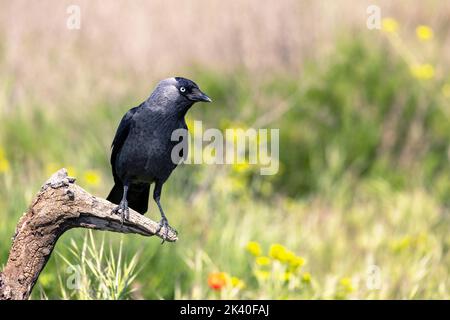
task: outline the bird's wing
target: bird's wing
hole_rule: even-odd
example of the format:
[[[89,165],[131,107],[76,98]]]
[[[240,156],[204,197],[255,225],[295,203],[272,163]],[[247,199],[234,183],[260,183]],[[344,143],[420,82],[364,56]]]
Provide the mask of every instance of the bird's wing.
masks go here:
[[[112,168],[114,179],[117,183],[117,178],[115,166],[117,156],[121,149],[130,131],[133,121],[132,119],[136,112],[140,106],[131,109],[125,114],[120,123],[111,146],[112,149],[110,161]]]

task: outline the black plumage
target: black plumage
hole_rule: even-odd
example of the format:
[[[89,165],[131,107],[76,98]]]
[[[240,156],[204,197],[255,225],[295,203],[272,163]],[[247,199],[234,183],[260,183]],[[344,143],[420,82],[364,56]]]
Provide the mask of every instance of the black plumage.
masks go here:
[[[184,117],[192,105],[197,101],[211,102],[210,98],[201,91],[193,81],[179,77],[162,80],[148,99],[138,106],[129,110],[121,120],[112,144],[112,151],[110,160],[115,184],[107,198],[111,202],[120,205],[113,211],[122,215],[122,222],[128,218],[128,206],[144,215],[148,208],[148,201],[151,183],[155,184],[153,195],[161,214],[161,227],[166,227],[166,235],[169,227],[167,219],[160,203],[160,198],[163,185],[178,164],[171,156],[173,147],[180,142],[171,140],[172,132],[177,129],[187,129]]]

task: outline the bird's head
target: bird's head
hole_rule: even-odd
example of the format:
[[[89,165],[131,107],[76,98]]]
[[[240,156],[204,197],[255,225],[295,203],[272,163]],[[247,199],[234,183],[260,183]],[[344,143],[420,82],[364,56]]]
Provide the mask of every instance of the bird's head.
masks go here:
[[[211,102],[212,100],[204,93],[200,89],[196,83],[188,79],[180,77],[173,77],[160,81],[149,99],[155,106],[166,109],[170,108],[170,110],[174,109],[178,112],[184,115],[195,102]]]

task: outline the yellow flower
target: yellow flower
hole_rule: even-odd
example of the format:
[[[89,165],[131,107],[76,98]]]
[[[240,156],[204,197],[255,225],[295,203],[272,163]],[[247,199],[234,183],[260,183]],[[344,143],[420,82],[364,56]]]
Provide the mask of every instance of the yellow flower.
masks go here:
[[[286,250],[280,254],[279,259],[282,262],[290,264],[291,262],[291,261],[295,260],[296,256],[295,255],[292,251],[288,250]]]
[[[396,33],[398,29],[399,26],[397,21],[395,19],[391,18],[384,18],[382,21],[382,30],[387,33]]]
[[[101,177],[97,170],[89,170],[84,173],[83,179],[88,185],[93,186],[97,186],[99,185],[101,181]]]
[[[270,248],[269,252],[269,256],[284,263],[293,264],[292,266],[296,266],[295,265],[304,263],[303,259],[299,257],[296,257],[296,255],[281,244],[273,244]]]
[[[281,277],[281,280],[284,281],[289,281],[291,279],[292,275],[292,273],[288,271],[287,271],[283,273]]]
[[[7,158],[6,157],[5,153],[2,147],[0,147],[0,173],[6,173],[10,171],[10,164]]]
[[[66,166],[66,170],[67,170],[69,176],[72,177],[76,177],[77,173],[77,169],[76,171],[75,167],[71,166]]]
[[[274,244],[270,247],[269,254],[272,258],[280,261],[285,263],[289,263],[295,259],[296,257],[294,253],[282,245],[280,244]]]
[[[238,278],[233,276],[230,280],[230,283],[233,288],[236,288],[241,289],[245,287],[245,285],[244,281]]]
[[[442,93],[446,98],[450,98],[450,83],[446,83],[442,88]]]
[[[302,282],[306,283],[310,283],[311,281],[311,274],[308,272],[304,272],[302,275]]]
[[[305,259],[301,257],[297,256],[296,256],[289,261],[290,265],[293,269],[296,269],[303,266],[305,263]]]
[[[414,77],[420,80],[428,80],[433,78],[435,74],[435,72],[434,67],[430,64],[417,64],[412,66],[411,67],[411,72]]]
[[[266,266],[270,264],[271,262],[270,258],[265,256],[261,256],[256,258],[256,264],[260,266]]]
[[[292,277],[292,273],[289,271],[284,271],[286,272],[278,273],[276,275],[276,279],[283,282],[288,282]]]
[[[255,270],[254,273],[256,277],[260,280],[266,280],[270,277],[270,273],[267,271],[259,270]]]
[[[349,293],[353,291],[354,289],[352,283],[352,279],[348,277],[343,277],[345,278],[341,278],[339,282],[340,289],[346,293]]]
[[[10,165],[9,161],[5,158],[0,158],[0,173],[6,173],[10,171]]]
[[[261,255],[262,252],[261,247],[259,243],[254,241],[250,241],[249,243],[248,241],[246,248],[248,252],[257,257]]]
[[[416,34],[418,38],[422,41],[426,41],[432,38],[433,36],[433,30],[428,26],[425,25],[421,25],[416,28]]]
[[[246,172],[250,168],[250,164],[246,161],[242,163],[234,163],[232,166],[232,167],[235,172],[242,173]]]
[[[354,291],[354,288],[352,283],[352,279],[347,277],[345,277],[340,279],[337,287],[335,299],[344,299],[348,296],[347,295]]]
[[[272,244],[269,250],[269,256],[274,259],[280,260],[280,257],[284,255],[287,249],[282,245],[280,244]]]

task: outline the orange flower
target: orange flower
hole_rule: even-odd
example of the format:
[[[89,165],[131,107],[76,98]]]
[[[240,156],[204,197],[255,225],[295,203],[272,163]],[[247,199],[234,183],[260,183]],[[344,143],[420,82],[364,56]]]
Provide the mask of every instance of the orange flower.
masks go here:
[[[217,290],[217,291],[222,289],[227,283],[228,275],[224,272],[213,272],[215,273],[210,273],[208,277],[208,284],[212,289]]]

